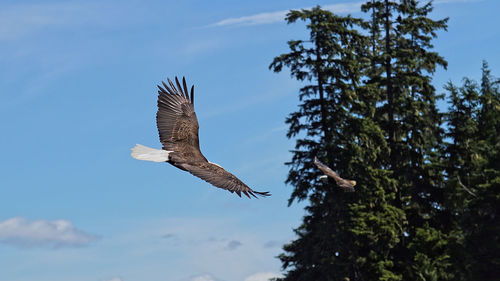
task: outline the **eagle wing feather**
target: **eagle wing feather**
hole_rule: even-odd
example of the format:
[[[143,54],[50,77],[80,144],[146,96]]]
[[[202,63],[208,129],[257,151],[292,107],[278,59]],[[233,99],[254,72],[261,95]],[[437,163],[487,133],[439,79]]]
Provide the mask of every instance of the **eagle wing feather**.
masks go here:
[[[258,197],[255,195],[266,196],[270,196],[269,192],[262,192],[254,191],[235,176],[218,165],[208,162],[199,162],[195,163],[187,163],[182,165],[182,167],[192,174],[211,184],[216,187],[224,189],[230,191],[231,193],[235,192],[240,198],[242,193],[251,199],[250,195],[256,198]]]
[[[156,117],[160,140],[163,150],[172,151],[183,154],[184,157],[188,157],[192,159],[205,160],[199,148],[199,138],[198,136],[199,126],[193,104],[194,98],[194,94],[191,90],[191,98],[186,90],[187,87],[181,87],[179,81],[175,78],[178,88],[175,87],[172,81],[168,79],[169,86],[162,81],[163,87],[158,85],[158,109]],[[183,84],[186,84],[184,77]]]
[[[333,170],[323,163],[318,160],[316,156],[314,159],[314,164],[326,175],[334,179],[337,185],[346,191],[352,192],[354,189],[355,182],[354,181],[349,181],[342,178]],[[354,182],[354,184],[350,183]]]

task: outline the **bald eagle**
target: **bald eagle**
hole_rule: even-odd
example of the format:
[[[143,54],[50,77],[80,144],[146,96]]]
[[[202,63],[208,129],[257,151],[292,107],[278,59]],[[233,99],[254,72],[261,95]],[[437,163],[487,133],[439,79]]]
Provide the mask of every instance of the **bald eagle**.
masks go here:
[[[194,108],[194,84],[189,94],[185,79],[184,77],[182,87],[176,76],[175,79],[177,88],[169,78],[168,85],[162,81],[163,87],[158,84],[158,109],[156,118],[160,141],[162,144],[162,150],[151,148],[138,144],[132,148],[131,156],[136,159],[141,160],[157,162],[166,162],[182,170],[186,171],[219,188],[225,189],[241,197],[241,192],[248,197],[269,196],[269,192],[262,192],[254,191],[233,175],[217,164],[209,162],[200,151],[198,134],[199,128],[198,122]]]
[[[355,191],[354,186],[356,185],[356,181],[352,180],[346,180],[340,177],[337,173],[321,162],[315,157],[314,159],[314,163],[325,175],[319,178],[325,178],[330,177],[334,179],[337,185],[346,191],[351,192]]]

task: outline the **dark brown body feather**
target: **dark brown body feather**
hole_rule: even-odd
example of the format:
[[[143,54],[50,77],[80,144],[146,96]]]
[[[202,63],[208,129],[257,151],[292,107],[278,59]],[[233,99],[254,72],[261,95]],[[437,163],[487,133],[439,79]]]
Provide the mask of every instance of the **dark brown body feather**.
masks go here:
[[[250,196],[257,197],[256,195],[266,196],[271,195],[267,192],[258,192],[251,189],[236,177],[219,166],[209,162],[200,151],[198,134],[199,126],[194,108],[194,86],[192,86],[190,95],[184,78],[182,87],[177,78],[175,78],[176,85],[168,79],[169,85],[162,83],[164,87],[158,86],[158,111],[156,117],[160,140],[163,150],[170,151],[168,162],[176,167],[186,171],[217,187],[228,190],[232,193],[234,192],[241,197],[241,193],[250,198]]]
[[[354,187],[356,183],[355,181],[351,180],[346,180],[340,177],[337,173],[321,162],[315,156],[314,161],[314,163],[323,173],[329,177],[333,178],[338,186],[345,190],[345,191],[352,192],[355,190]]]

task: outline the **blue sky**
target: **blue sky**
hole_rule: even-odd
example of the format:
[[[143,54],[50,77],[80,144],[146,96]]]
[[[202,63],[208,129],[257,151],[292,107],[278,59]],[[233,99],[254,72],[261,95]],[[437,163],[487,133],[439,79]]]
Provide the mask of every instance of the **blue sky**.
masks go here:
[[[267,69],[273,57],[287,51],[286,41],[308,36],[302,24],[286,25],[282,18],[287,10],[321,5],[338,12],[360,16],[358,1],[44,1],[5,1],[0,2],[0,153],[0,281],[60,281],[65,280],[136,281],[260,281],[279,275],[281,263],[275,257],[281,253],[281,245],[294,238],[292,229],[301,223],[304,203],[286,207],[291,187],[284,184],[288,169],[282,164],[288,160],[295,141],[286,139],[285,116],[296,109],[299,83],[291,79],[288,73],[275,74]],[[185,75],[189,84],[195,83],[195,106],[199,120],[201,149],[208,159],[222,165],[256,190],[271,191],[272,197],[249,201],[214,187],[167,164],[138,161],[130,157],[130,148],[137,143],[160,148],[155,123],[156,101],[156,83],[176,75]],[[439,93],[447,80],[458,82],[465,76],[479,78],[482,59],[488,60],[494,75],[500,71],[499,2],[494,0],[435,0],[434,18],[450,17],[448,32],[440,32],[435,48],[450,62],[447,70],[438,69],[434,83]]]

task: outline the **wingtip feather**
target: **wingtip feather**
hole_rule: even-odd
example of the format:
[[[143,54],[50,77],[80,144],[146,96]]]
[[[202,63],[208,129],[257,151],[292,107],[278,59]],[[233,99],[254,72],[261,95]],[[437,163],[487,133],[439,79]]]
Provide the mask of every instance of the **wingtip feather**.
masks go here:
[[[191,102],[194,106],[194,85],[192,85],[191,90]]]
[[[181,94],[181,96],[182,96],[188,100],[189,102],[189,97],[187,92],[183,90],[183,86],[182,88],[181,84],[178,79],[176,75],[175,80],[178,90]]]
[[[171,89],[171,90],[174,92],[170,94],[173,94],[180,95],[177,91],[175,86],[172,81],[168,78],[167,79],[167,80],[170,85]]]
[[[243,194],[247,196],[247,197],[251,199],[250,195],[249,194],[249,192],[245,191],[243,191]],[[253,195],[251,192],[250,193],[251,194]]]
[[[183,89],[189,101],[189,92],[188,90],[186,81],[184,76],[183,75],[182,81],[183,85]]]
[[[259,198],[258,197],[254,195],[255,194],[256,194],[262,197],[266,197],[271,196],[271,193],[269,192],[264,192],[252,191],[252,192],[255,198]]]

